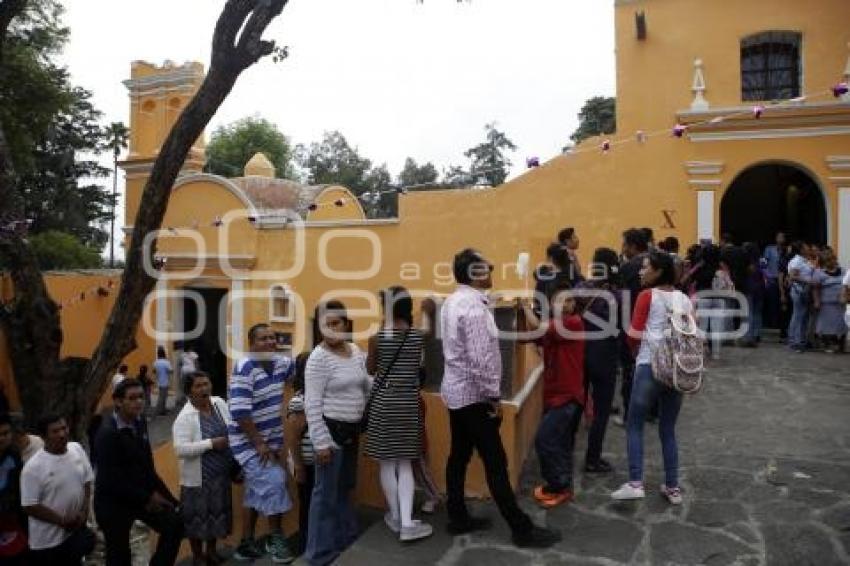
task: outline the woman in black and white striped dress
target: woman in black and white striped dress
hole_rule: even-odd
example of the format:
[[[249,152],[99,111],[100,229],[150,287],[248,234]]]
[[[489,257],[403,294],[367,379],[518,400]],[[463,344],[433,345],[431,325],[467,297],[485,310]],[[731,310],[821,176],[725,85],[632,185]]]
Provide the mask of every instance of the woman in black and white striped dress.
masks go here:
[[[379,461],[381,485],[389,507],[385,522],[392,531],[399,534],[400,541],[412,541],[430,536],[433,531],[432,526],[412,519],[415,482],[411,463],[420,458],[422,445],[422,426],[419,408],[419,370],[422,355],[423,337],[420,331],[412,327],[412,299],[404,287],[392,287],[380,293],[385,319],[383,327],[369,342],[368,371],[375,376],[371,401],[365,448],[366,455]]]

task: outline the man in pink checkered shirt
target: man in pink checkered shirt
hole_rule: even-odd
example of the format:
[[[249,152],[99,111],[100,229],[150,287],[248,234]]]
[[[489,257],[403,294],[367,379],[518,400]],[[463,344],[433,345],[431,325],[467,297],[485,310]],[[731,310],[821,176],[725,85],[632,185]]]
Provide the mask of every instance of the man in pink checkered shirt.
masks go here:
[[[485,291],[492,287],[492,265],[476,250],[466,249],[455,255],[453,269],[458,288],[443,304],[440,317],[445,367],[441,391],[442,397],[449,411],[451,436],[451,449],[446,470],[448,529],[453,536],[487,528],[492,524],[486,519],[471,517],[464,500],[466,470],[474,448],[483,461],[488,485],[501,513],[511,528],[513,541],[517,546],[535,548],[549,547],[560,540],[560,533],[535,526],[528,515],[519,508],[507,472],[507,460],[499,432],[502,417],[500,405],[500,385],[502,368],[497,329]]]

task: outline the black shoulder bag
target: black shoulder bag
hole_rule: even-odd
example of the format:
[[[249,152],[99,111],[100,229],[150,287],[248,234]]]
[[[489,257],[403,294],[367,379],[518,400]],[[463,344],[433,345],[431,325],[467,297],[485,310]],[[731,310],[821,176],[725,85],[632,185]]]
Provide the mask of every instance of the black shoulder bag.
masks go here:
[[[233,456],[232,452],[228,449],[229,457],[229,465],[228,474],[232,483],[241,484],[244,480],[244,474],[241,465],[237,459]],[[211,399],[211,404],[218,418],[227,426],[228,422],[221,413],[215,403]]]
[[[408,328],[404,334],[401,343],[397,349],[391,361],[383,373],[375,378],[369,397],[365,407],[361,424],[361,430],[365,432],[368,428],[369,418],[373,401],[377,391],[385,387],[390,373],[398,358],[407,340],[410,331]]]

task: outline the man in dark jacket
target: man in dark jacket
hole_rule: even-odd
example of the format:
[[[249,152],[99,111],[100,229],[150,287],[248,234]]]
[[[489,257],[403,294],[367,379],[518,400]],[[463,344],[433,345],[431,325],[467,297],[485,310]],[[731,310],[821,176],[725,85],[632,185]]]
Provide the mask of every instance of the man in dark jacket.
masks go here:
[[[156,566],[174,565],[183,535],[183,524],[178,511],[179,503],[156,472],[145,422],[142,416],[144,408],[144,391],[141,383],[129,377],[118,384],[113,391],[114,413],[106,416],[96,436],[94,450],[96,473],[94,507],[97,521],[103,531],[106,544],[106,566],[131,566],[131,556],[129,540],[131,526],[136,519],[142,521],[159,534],[159,541],[149,564]]]
[[[623,288],[623,303],[621,307],[623,311],[623,327],[628,328],[637,298],[642,288],[640,273],[649,250],[651,230],[645,229],[632,228],[623,232],[622,256],[623,260],[620,267],[620,272]],[[622,423],[626,422],[631,395],[632,383],[635,366],[634,359],[625,342],[626,334],[621,333],[621,362],[622,374],[621,393],[623,405]],[[621,424],[619,418],[615,418],[615,422]],[[629,309],[627,318],[625,308]]]

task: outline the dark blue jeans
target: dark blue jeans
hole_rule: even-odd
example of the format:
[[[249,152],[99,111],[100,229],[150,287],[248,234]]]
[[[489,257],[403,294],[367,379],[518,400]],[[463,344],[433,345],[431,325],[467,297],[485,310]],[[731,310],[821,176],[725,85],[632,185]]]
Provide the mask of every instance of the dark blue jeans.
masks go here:
[[[806,345],[810,303],[808,290],[799,290],[798,288],[792,287],[790,294],[793,308],[793,312],[788,331],[789,339],[788,343],[791,348],[801,349],[805,349]]]
[[[682,394],[660,383],[653,378],[651,366],[647,364],[639,364],[636,368],[627,424],[627,440],[629,467],[629,480],[635,482],[643,482],[643,431],[647,412],[657,401],[659,405],[659,417],[658,428],[662,449],[665,473],[665,486],[670,487],[678,487],[678,452],[675,434],[675,426],[682,402]]]
[[[748,294],[747,296],[749,315],[747,320],[748,324],[746,338],[750,340],[755,341],[760,339],[763,325],[764,294]]]
[[[601,457],[601,453],[616,388],[618,365],[616,355],[601,356],[591,355],[592,349],[587,347],[585,370],[592,393],[594,415],[593,420],[588,432],[587,447],[585,461],[592,464],[598,462]]]
[[[315,481],[310,504],[306,551],[305,556],[310,566],[323,566],[331,563],[358,537],[358,527],[351,500],[351,493],[356,483],[356,472],[358,448],[356,442],[349,446],[334,450],[331,462],[325,465],[315,464]]]
[[[535,448],[540,462],[541,474],[546,484],[547,491],[554,492],[572,488],[573,464],[573,450],[575,442],[575,435],[579,425],[582,412],[582,406],[575,402],[570,402],[564,405],[546,410],[541,419],[535,439]]]

